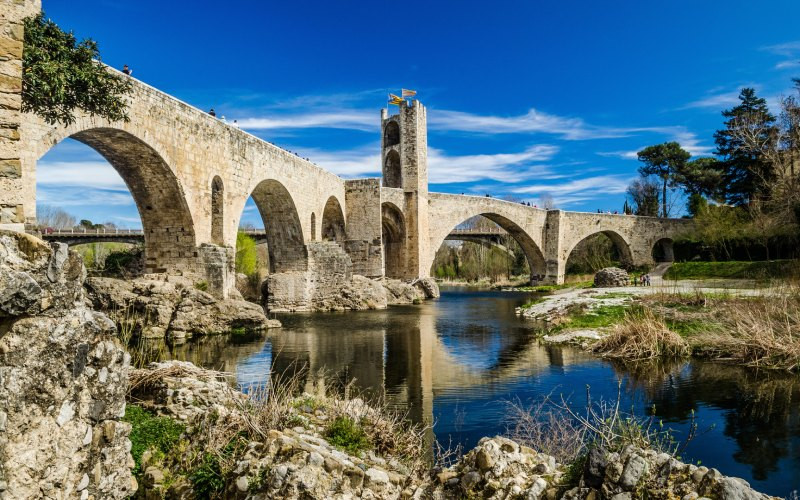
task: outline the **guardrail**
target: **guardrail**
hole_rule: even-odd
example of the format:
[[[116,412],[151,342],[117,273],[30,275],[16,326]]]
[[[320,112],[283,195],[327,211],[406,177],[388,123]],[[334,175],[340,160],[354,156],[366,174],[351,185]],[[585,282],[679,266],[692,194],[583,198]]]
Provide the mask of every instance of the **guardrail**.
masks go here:
[[[43,236],[78,236],[119,235],[123,236],[130,235],[143,235],[144,231],[140,229],[97,228],[93,229],[87,228],[73,228],[65,229],[43,228],[36,228]]]
[[[494,228],[492,229],[455,229],[450,232],[449,235],[504,235],[509,234],[501,228]]]

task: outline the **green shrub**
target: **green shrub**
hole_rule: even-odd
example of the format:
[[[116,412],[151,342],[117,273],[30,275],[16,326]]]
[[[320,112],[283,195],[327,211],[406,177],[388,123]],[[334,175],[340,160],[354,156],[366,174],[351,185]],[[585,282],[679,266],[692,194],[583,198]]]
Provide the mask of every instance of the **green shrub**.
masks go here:
[[[194,284],[195,289],[206,292],[208,289],[208,282],[204,280],[200,280]]]
[[[344,416],[339,416],[331,423],[326,432],[326,436],[331,444],[343,449],[352,454],[356,454],[360,451],[369,448],[371,444],[368,437],[362,427],[351,418]]]
[[[664,275],[664,279],[691,279],[714,278],[739,279],[761,279],[790,276],[796,273],[797,261],[789,260],[775,260],[771,261],[751,261],[681,262],[673,264]]]
[[[257,270],[257,257],[256,244],[254,239],[245,233],[240,231],[237,235],[235,263],[236,272],[245,274],[249,276],[254,274]]]
[[[141,474],[141,460],[143,453],[149,449],[160,453],[165,454],[178,442],[185,429],[183,425],[167,417],[157,417],[138,406],[128,404],[122,421],[129,422],[132,426],[130,438],[132,444],[131,451],[135,464],[133,471],[135,475]]]
[[[206,452],[199,466],[193,471],[189,478],[193,485],[193,489],[196,496],[201,499],[209,499],[217,497],[220,492],[224,489],[225,483],[218,458],[214,454]]]

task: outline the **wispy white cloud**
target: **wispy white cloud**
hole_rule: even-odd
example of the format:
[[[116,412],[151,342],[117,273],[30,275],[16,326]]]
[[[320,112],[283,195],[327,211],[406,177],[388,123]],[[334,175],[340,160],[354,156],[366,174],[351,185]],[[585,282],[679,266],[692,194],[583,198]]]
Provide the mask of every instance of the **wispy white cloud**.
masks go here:
[[[238,121],[240,127],[247,130],[270,130],[293,129],[321,128],[344,129],[366,131],[376,131],[380,125],[379,116],[374,112],[355,110],[346,110],[311,112],[296,114],[275,114],[269,117],[256,117],[244,118]]]
[[[738,97],[740,92],[737,88],[737,90],[711,94],[707,96],[689,103],[678,109],[709,108],[722,109],[729,106],[737,104],[739,101]]]
[[[760,49],[769,52],[784,58],[784,60],[778,62],[775,66],[776,69],[781,69],[792,68],[800,66],[800,41],[792,41],[763,47]]]
[[[37,185],[60,187],[76,186],[91,189],[120,190],[128,191],[127,186],[114,168],[108,163],[104,161],[40,161],[37,165]]]
[[[562,177],[548,166],[540,163],[551,159],[560,151],[558,147],[544,144],[532,145],[521,152],[472,155],[449,155],[445,151],[435,148],[428,148],[429,183],[439,183],[472,182],[482,180],[490,180],[502,182],[518,182],[533,178],[551,179]],[[378,144],[349,150],[339,151],[315,150],[303,149],[302,156],[309,156],[321,167],[344,177],[371,176],[381,176],[381,161]]]
[[[428,148],[429,179],[430,183],[449,183],[472,182],[485,179],[509,183],[521,182],[535,177],[543,179],[553,179],[561,176],[553,172],[549,166],[535,163],[552,159],[558,151],[557,146],[547,145],[534,145],[521,152],[515,153],[482,154],[478,155],[447,155],[444,151]]]
[[[555,196],[561,196],[583,194],[587,195],[591,193],[596,194],[600,193],[613,194],[624,193],[628,185],[632,178],[626,175],[602,175],[571,180],[563,183],[543,184],[535,184],[513,188],[509,191],[520,194],[532,194],[537,195],[542,193],[546,193]]]
[[[677,127],[666,139],[666,141],[674,141],[679,143],[683,149],[687,151],[693,156],[707,156],[713,153],[714,147],[710,145],[704,145],[695,133],[689,131],[682,127]],[[597,152],[598,155],[606,157],[615,157],[628,160],[637,160],[639,151],[650,144],[644,144],[635,150],[629,150],[601,152]]]
[[[442,132],[461,132],[490,135],[505,134],[543,134],[555,136],[565,140],[585,140],[619,138],[628,137],[644,133],[673,133],[680,127],[670,126],[611,126],[590,124],[582,118],[558,115],[531,108],[525,114],[505,116],[480,114],[456,110],[434,109],[428,112],[428,125],[430,130]],[[379,114],[373,107],[363,108],[366,95],[372,103],[376,91],[371,90],[329,97],[314,95],[296,97],[271,103],[256,110],[241,114],[242,118],[238,119],[239,125],[244,129],[255,131],[269,130],[273,133],[312,128],[346,129],[373,132],[377,131],[380,125]]]

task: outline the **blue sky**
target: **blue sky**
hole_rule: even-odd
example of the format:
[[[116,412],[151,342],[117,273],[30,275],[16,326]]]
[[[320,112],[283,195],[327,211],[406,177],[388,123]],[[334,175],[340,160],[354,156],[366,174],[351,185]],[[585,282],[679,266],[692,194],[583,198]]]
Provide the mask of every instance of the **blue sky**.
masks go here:
[[[119,68],[128,63],[138,78],[201,109],[213,108],[230,120],[236,118],[248,131],[290,149],[345,177],[379,176],[379,113],[388,92],[412,87],[428,109],[430,190],[519,197],[535,203],[541,195],[553,196],[559,208],[588,211],[621,209],[626,185],[636,176],[635,151],[651,144],[675,139],[696,156],[713,152],[713,133],[723,122],[719,112],[734,104],[741,86],[753,86],[775,106],[780,95],[790,93],[792,77],[800,76],[800,2],[787,0],[764,2],[761,7],[750,1],[593,2],[453,1],[404,2],[372,1],[190,2],[106,0],[42,0],[45,13],[63,28],[98,41],[104,62]],[[62,207],[80,217],[139,228],[136,206],[115,171],[88,148],[68,139],[38,162],[39,202]],[[245,212],[244,221],[261,226],[253,207]]]

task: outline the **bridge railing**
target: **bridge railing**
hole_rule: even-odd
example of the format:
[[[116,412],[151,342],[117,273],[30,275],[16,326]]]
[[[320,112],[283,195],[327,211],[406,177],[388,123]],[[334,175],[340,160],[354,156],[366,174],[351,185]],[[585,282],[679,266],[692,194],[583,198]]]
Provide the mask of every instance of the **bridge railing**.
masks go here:
[[[460,236],[483,235],[505,235],[508,233],[501,228],[481,229],[457,229],[452,230],[448,235],[455,236]]]
[[[54,228],[45,227],[43,228],[38,228],[42,235],[47,236],[101,236],[106,235],[111,236],[115,235],[124,236],[129,236],[131,235],[140,236],[144,234],[143,229],[130,229],[108,228],[62,228],[58,229]]]

